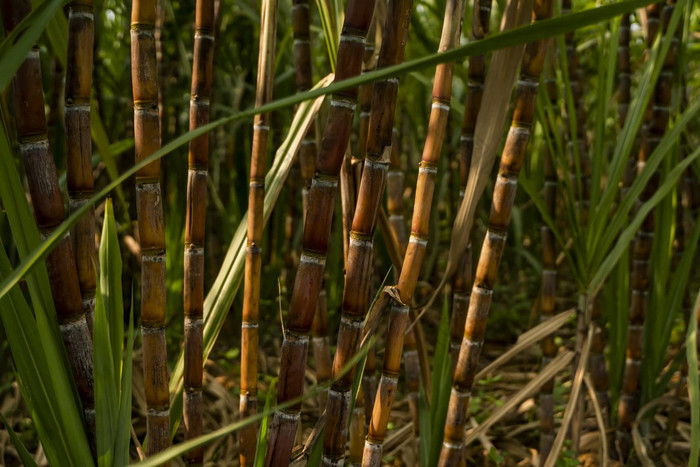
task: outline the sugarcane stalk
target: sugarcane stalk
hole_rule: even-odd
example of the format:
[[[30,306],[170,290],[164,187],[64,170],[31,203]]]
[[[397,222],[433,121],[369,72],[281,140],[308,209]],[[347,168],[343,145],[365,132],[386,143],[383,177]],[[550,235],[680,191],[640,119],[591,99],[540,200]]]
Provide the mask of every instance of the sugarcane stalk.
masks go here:
[[[326,291],[322,288],[317,302],[317,306],[312,325],[312,343],[317,384],[321,385],[326,383],[331,379],[332,371],[330,344],[328,333],[328,325],[327,300]],[[325,390],[319,393],[319,413],[323,413],[326,406],[329,391]]]
[[[256,114],[254,118],[253,140],[251,157],[248,207],[247,242],[244,281],[244,292],[241,331],[241,375],[240,410],[241,418],[247,418],[257,413],[258,367],[258,330],[260,295],[260,282],[262,271],[262,246],[264,221],[263,217],[266,165],[268,149],[269,114]],[[278,0],[262,0],[261,9],[260,43],[258,58],[258,69],[255,107],[259,107],[271,101],[273,90]],[[257,436],[257,424],[251,424],[241,430],[239,441],[240,445],[240,466],[254,465]]]
[[[642,343],[649,285],[649,263],[654,237],[655,219],[651,211],[644,220],[632,246],[632,270],[630,280],[632,291],[629,312],[629,321],[625,368],[618,412],[618,442],[622,456],[626,458],[631,447],[627,436],[637,413],[639,401],[639,376],[643,354]],[[671,38],[672,42],[664,61],[654,92],[653,104],[648,108],[644,118],[642,136],[637,164],[638,173],[643,169],[647,159],[658,145],[666,130],[669,120],[674,67],[679,39],[675,33]],[[646,45],[650,46],[659,27],[658,18],[661,14],[662,32],[667,29],[675,4],[674,0],[670,0],[662,8],[662,4],[655,4],[647,7],[649,32]],[[659,176],[658,170],[648,182],[638,200],[638,206],[650,199],[658,188]]]
[[[359,118],[357,136],[357,147],[352,155],[350,165],[356,194],[359,189],[365,157],[370,119],[374,83],[368,83],[360,86],[358,96]],[[362,69],[362,73],[373,71],[376,66],[377,60],[375,52],[375,31],[377,27],[375,13],[372,20],[365,44]]]
[[[317,301],[322,284],[338,181],[338,177],[348,143],[357,100],[357,88],[333,94],[324,131],[315,173],[308,197],[308,204],[302,240],[302,251],[290,303],[281,354],[278,404],[300,397],[303,391],[303,378],[299,377],[306,366],[309,336]],[[360,74],[365,40],[374,8],[374,0],[350,0],[347,7],[339,46],[335,80],[340,81]],[[275,413],[268,434],[268,447],[265,465],[286,466],[294,443],[295,435],[300,418],[300,403]]]
[[[591,164],[588,148],[585,120],[583,71],[580,67],[573,31],[565,35],[565,50],[567,59],[569,82],[573,99],[573,115],[575,122],[574,136],[567,142],[573,188],[579,208],[579,219],[582,224],[587,224],[589,210],[591,186]],[[594,326],[594,333],[590,355],[590,366],[592,379],[600,407],[607,419],[608,405],[608,377],[604,353],[605,343],[598,300],[597,296],[591,296],[579,301],[588,305],[591,311],[590,316]],[[580,394],[572,424],[572,449],[577,453],[584,410],[583,394]],[[579,308],[578,317],[576,347],[576,357],[573,362],[573,368],[577,369],[579,358],[587,332],[586,311]],[[571,0],[563,0],[562,5],[562,14],[571,13]],[[577,171],[580,176],[578,181]]]
[[[363,389],[361,384],[355,403],[352,415],[351,414],[349,441],[349,451],[348,462],[351,467],[358,467],[361,465],[365,432],[365,406],[364,408],[365,397],[363,393]]]
[[[209,135],[205,134],[191,141],[189,145],[188,162],[187,204],[185,233],[183,297],[184,305],[184,339],[185,365],[183,377],[184,391],[183,412],[186,441],[202,435],[202,424],[203,406],[202,395],[203,373],[203,311],[204,289],[204,254],[207,184],[209,157]],[[207,124],[210,119],[210,103],[213,74],[215,19],[214,0],[197,0],[196,5],[193,68],[190,104],[190,131]],[[203,448],[199,447],[187,453],[184,459],[189,464],[201,464],[203,460]]]
[[[372,91],[371,106],[372,110],[368,127],[365,156],[351,231],[342,303],[342,311],[336,351],[333,364],[333,375],[335,380],[329,393],[328,412],[328,423],[324,432],[324,453],[322,459],[323,465],[342,465],[345,453],[351,401],[351,391],[354,374],[354,369],[335,379],[358,350],[365,318],[370,303],[373,239],[392,151],[392,133],[399,79],[390,78],[375,82]],[[413,0],[390,0],[377,67],[385,68],[402,62],[412,9]]]
[[[541,228],[542,246],[542,284],[540,294],[540,320],[545,321],[553,316],[555,312],[556,281],[557,277],[556,260],[557,255],[554,235],[547,224],[543,223]],[[543,385],[540,391],[540,465],[543,465],[551,450],[555,435],[554,428],[554,399],[553,395],[554,379],[552,378]],[[557,174],[551,150],[546,142],[543,149],[544,161],[544,199],[547,212],[551,219],[556,219]],[[550,334],[541,340],[542,358],[542,368],[546,367],[557,355],[557,349],[554,339],[554,335]],[[545,81],[547,95],[552,105],[556,107],[557,99],[556,80],[548,77]],[[545,124],[546,130],[551,134],[554,130],[551,124]]]
[[[92,154],[90,126],[90,96],[92,80],[94,29],[93,5],[91,0],[71,1],[68,18],[68,48],[66,57],[65,114],[67,182],[70,212],[74,212],[84,205],[94,192],[94,182],[92,172]],[[83,307],[88,325],[92,329],[95,301],[96,278],[95,263],[95,231],[94,208],[90,208],[87,214],[81,217],[71,232],[72,243],[83,302]]]
[[[346,154],[341,167],[339,178],[340,188],[341,204],[343,251],[343,260],[346,268],[349,248],[350,231],[352,227],[352,223],[357,197],[357,187],[355,184],[354,170],[352,164],[352,155]]]
[[[158,78],[158,103],[160,136],[161,140],[160,143],[162,146],[163,133],[167,135],[168,127],[168,116],[166,111],[164,91],[166,84],[166,71],[163,65],[163,43],[162,39],[165,20],[165,0],[156,0],[156,14],[154,34],[155,40],[157,74]],[[167,186],[165,178],[163,176],[163,183]],[[167,164],[166,160],[162,161]]]
[[[144,365],[143,371],[145,396],[147,407],[147,444],[146,455],[152,455],[170,446],[168,373],[167,366],[165,321],[166,305],[166,269],[165,240],[162,197],[160,182],[160,164],[157,160],[136,172],[136,189],[138,224],[141,253],[141,325],[143,345]],[[140,162],[160,148],[160,133],[155,34],[156,0],[134,0],[132,4],[131,25],[131,52],[134,117],[135,162]]]
[[[389,213],[389,220],[392,233],[397,241],[401,254],[405,254],[408,239],[406,232],[403,210],[403,201],[404,181],[400,158],[398,129],[394,128],[392,134],[391,158],[387,175],[387,206]],[[407,395],[413,423],[413,446],[417,453],[420,445],[419,403],[420,391],[420,362],[416,336],[418,328],[414,327],[405,336],[404,364],[407,387]],[[401,272],[395,268],[396,281]]]
[[[415,452],[419,454],[420,440],[420,421],[419,417],[420,389],[420,368],[419,355],[416,343],[415,327],[405,334],[403,356],[409,409],[411,416],[413,428],[413,437],[411,445]]]
[[[310,34],[309,21],[310,14],[308,0],[294,0],[292,14],[294,43],[295,75],[298,93],[310,90],[313,84],[311,64]],[[328,321],[325,289],[321,288],[312,327],[314,357],[317,382],[321,383],[327,381],[330,377],[331,370],[330,357],[330,343],[328,337],[327,321]],[[314,174],[317,149],[315,125],[311,125],[302,142],[298,157],[302,182],[302,220],[306,217],[309,190],[311,186]],[[322,414],[327,398],[327,392],[319,393],[319,409]],[[292,230],[291,226],[286,226],[290,234]]]
[[[459,201],[461,205],[468,179],[474,145],[474,132],[484,90],[486,58],[483,54],[470,57],[468,61],[468,85],[465,101],[465,108],[460,137],[459,170]],[[472,246],[469,242],[456,271],[453,281],[452,314],[450,324],[450,349],[453,371],[456,365],[470,297],[473,271]],[[475,0],[473,6],[472,18],[471,41],[482,40],[490,31],[491,0]]]
[[[428,132],[420,162],[411,227],[411,232],[401,272],[390,307],[388,329],[382,373],[374,405],[372,419],[368,431],[363,458],[363,465],[381,465],[382,447],[396,388],[404,341],[404,336],[408,318],[408,305],[412,300],[421,267],[426,251],[431,205],[440,154],[446,130],[446,126],[452,89],[453,62],[440,64],[436,67]],[[441,37],[438,52],[443,52],[456,47],[459,43],[463,13],[463,0],[450,0],[446,3]]]
[[[12,84],[18,141],[37,226],[42,236],[49,236],[65,219],[65,208],[59,187],[56,167],[49,146],[41,74],[39,48],[35,45],[29,52],[13,78]],[[65,236],[45,258],[58,323],[77,390],[82,403],[89,439],[95,453],[95,421],[92,337],[81,295],[80,281],[70,236]],[[3,26],[7,35],[31,12],[30,0],[2,0],[1,6]],[[76,12],[72,26],[76,27]],[[90,89],[89,83],[85,92],[89,95]],[[87,45],[84,41],[80,41],[81,46]],[[72,74],[72,83],[77,78]]]
[[[515,108],[500,163],[494,190],[492,206],[489,218],[489,225],[480,254],[466,320],[463,339],[457,365],[455,370],[445,426],[444,438],[440,456],[440,465],[461,465],[465,425],[468,418],[469,401],[483,343],[488,315],[499,265],[505,247],[506,235],[509,225],[517,187],[517,179],[525,158],[535,109],[538,84],[546,53],[547,40],[540,40],[528,44],[525,49],[515,96]],[[537,21],[550,18],[552,13],[552,0],[536,0],[533,7],[533,19]]]
[[[627,117],[631,100],[630,30],[630,18],[627,13],[620,18],[617,53],[618,55],[618,104],[619,128],[623,128]],[[630,157],[626,166],[622,181],[620,196],[622,198],[625,196],[635,177],[636,165],[634,157]]]
[[[407,237],[404,215],[403,197],[404,185],[404,175],[402,167],[399,146],[399,132],[395,127],[392,132],[392,140],[391,157],[386,179],[387,205],[388,217],[392,231],[396,239],[402,254],[405,252],[408,238]]]
[[[363,404],[364,410],[364,427],[365,431],[368,429],[371,418],[374,403],[376,395],[377,385],[377,363],[376,350],[372,347],[367,353],[364,370],[362,378],[362,382],[364,402]],[[364,445],[364,431],[363,434],[363,440],[362,445]]]
[[[579,204],[580,217],[581,223],[587,223],[590,196],[591,170],[587,141],[585,121],[585,110],[583,106],[583,72],[580,67],[573,31],[565,35],[565,51],[567,58],[569,84],[573,100],[573,116],[575,120],[575,135],[567,143],[571,170],[572,184],[575,188],[574,192]],[[562,0],[562,14],[571,14],[571,0]],[[576,176],[576,158],[580,169],[580,181]],[[576,147],[574,149],[574,138]]]
[[[313,85],[311,62],[310,35],[309,21],[310,15],[310,6],[308,0],[294,0],[292,7],[292,18],[294,45],[293,49],[295,65],[295,78],[298,92],[304,92],[310,89]],[[305,218],[308,195],[314,174],[317,151],[316,134],[315,125],[311,125],[305,135],[300,148],[298,156],[301,177],[304,182],[302,188],[303,218]]]

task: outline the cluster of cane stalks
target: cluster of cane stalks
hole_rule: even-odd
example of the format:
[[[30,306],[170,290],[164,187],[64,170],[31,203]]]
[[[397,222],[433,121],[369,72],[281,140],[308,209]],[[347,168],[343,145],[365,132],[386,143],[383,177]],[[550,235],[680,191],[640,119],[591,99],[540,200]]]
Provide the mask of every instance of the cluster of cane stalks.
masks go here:
[[[667,325],[694,334],[700,310],[691,307],[700,205],[697,152],[692,149],[692,120],[700,106],[687,102],[681,63],[687,0],[648,3],[632,17],[632,8],[605,26],[600,41],[613,45],[597,58],[617,66],[616,77],[600,65],[597,80],[591,80],[587,52],[572,29],[557,40],[544,33],[517,50],[512,89],[489,89],[489,84],[509,81],[488,67],[492,56],[477,47],[489,41],[497,19],[490,0],[446,0],[436,55],[459,51],[465,12],[471,10],[471,22],[464,32],[474,48],[463,65],[451,60],[439,62],[424,85],[431,98],[403,97],[404,75],[385,73],[413,52],[414,0],[348,0],[343,14],[327,1],[293,0],[290,41],[281,42],[282,6],[275,0],[262,0],[253,22],[258,35],[256,81],[233,92],[217,88],[218,66],[221,5],[213,0],[195,1],[189,108],[189,148],[186,167],[173,162],[165,174],[156,155],[186,113],[169,104],[168,83],[182,79],[166,74],[168,18],[174,8],[163,0],[134,0],[130,7],[130,58],[133,148],[135,225],[130,225],[127,205],[120,233],[137,258],[142,380],[145,420],[143,453],[134,430],[135,451],[161,464],[181,454],[188,466],[208,463],[204,444],[233,430],[207,436],[206,362],[229,309],[240,310],[233,339],[241,354],[228,363],[239,400],[235,457],[240,465],[285,466],[300,459],[325,465],[379,465],[396,458],[395,435],[413,458],[446,467],[472,462],[471,444],[523,399],[537,393],[537,464],[555,466],[567,438],[572,455],[578,455],[584,431],[597,431],[602,458],[630,462],[650,457],[638,432],[649,431],[649,394],[692,399],[700,337],[691,353],[677,337],[672,358],[661,358],[668,387],[651,386],[642,369],[653,338],[651,304],[663,303],[653,260],[666,252],[685,283]],[[6,98],[12,103],[14,135],[37,228],[47,238],[73,213],[81,216],[45,257],[59,331],[83,414],[86,435],[95,457],[100,446],[93,363],[93,332],[98,270],[95,241],[101,210],[94,208],[93,129],[95,16],[91,0],[74,0],[68,5],[64,100],[66,208],[47,123],[39,46],[32,47],[17,70]],[[532,290],[538,324],[502,356],[508,360],[531,346],[542,369],[530,383],[478,426],[474,420],[493,320],[492,308],[501,310],[513,276],[501,264],[533,244],[539,245]],[[293,62],[293,93],[305,94],[313,88],[319,38],[314,27],[318,8],[327,44],[336,44],[333,81],[353,87],[334,88],[319,116],[308,116],[303,131],[276,122],[288,116],[274,105],[281,63]],[[227,294],[208,283],[208,264],[221,249],[207,242],[224,230],[210,218],[229,215],[239,190],[222,182],[214,153],[224,146],[225,158],[242,146],[251,156],[231,165],[248,171],[228,176],[228,182],[247,183],[247,217],[242,217],[239,266],[226,254],[221,271]],[[217,101],[238,109],[242,96],[255,98],[244,146],[233,137],[225,146],[209,135]],[[616,130],[627,136],[610,160],[601,150],[606,126],[590,117],[591,103],[588,86],[615,88]],[[576,10],[569,0],[512,1],[506,8],[526,15],[533,27]],[[4,34],[10,36],[33,11],[30,0],[2,0]],[[167,189],[186,177],[183,227],[174,234],[167,215],[178,196]],[[433,336],[436,311],[424,303],[420,288],[446,296],[444,333]],[[440,243],[441,224],[432,221],[448,211],[447,228],[466,229],[461,252]],[[489,109],[488,92],[513,95],[508,116]],[[511,223],[521,223],[527,205],[537,228],[510,241]],[[611,315],[610,290],[622,283],[627,316]],[[483,139],[500,137],[497,172],[489,164]],[[643,16],[644,56],[634,56],[633,25]],[[172,309],[182,308],[181,341],[171,346]],[[168,350],[182,347],[182,368],[170,379]],[[395,427],[396,405],[406,399],[411,427]],[[654,82],[647,94],[635,94],[635,67]],[[172,247],[178,253],[181,287],[170,285]],[[458,153],[455,173],[443,173],[442,151]],[[609,237],[595,229],[617,214],[623,219]],[[675,406],[668,417],[669,439],[685,414]],[[481,193],[494,172],[487,210],[476,208]],[[217,314],[206,292],[207,286],[226,297]],[[443,196],[446,180],[459,189],[449,209]],[[562,302],[576,308],[576,323],[561,320]],[[280,290],[280,310],[271,310],[265,290]],[[559,377],[570,378],[568,401],[558,398]],[[427,266],[436,264],[448,271],[439,283]],[[660,214],[661,197],[674,207],[672,216]],[[270,263],[282,286],[268,287]],[[270,213],[286,176],[285,199]],[[463,115],[456,115],[453,96],[464,101]],[[338,18],[343,18],[339,37],[329,37]],[[462,117],[458,139],[449,122]],[[673,219],[671,234],[662,228],[663,219]],[[613,332],[624,335],[623,342],[609,342]],[[470,211],[468,223],[452,213]],[[241,303],[232,299],[242,281]],[[393,278],[395,285],[380,284],[380,277]],[[412,148],[414,140],[423,147],[420,157]],[[470,242],[482,233],[480,250]],[[567,298],[573,282],[577,301]],[[173,305],[173,288],[182,301]]]

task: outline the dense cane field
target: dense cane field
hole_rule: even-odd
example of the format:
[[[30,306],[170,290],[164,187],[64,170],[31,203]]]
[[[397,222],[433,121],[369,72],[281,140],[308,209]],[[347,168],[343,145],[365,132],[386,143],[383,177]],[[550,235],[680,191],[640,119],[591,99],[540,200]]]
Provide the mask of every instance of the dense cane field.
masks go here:
[[[1,0],[0,92],[0,464],[72,466],[241,465],[461,466],[698,465],[700,458],[700,375],[698,369],[700,298],[700,9],[694,0],[595,2],[587,0],[291,0]]]

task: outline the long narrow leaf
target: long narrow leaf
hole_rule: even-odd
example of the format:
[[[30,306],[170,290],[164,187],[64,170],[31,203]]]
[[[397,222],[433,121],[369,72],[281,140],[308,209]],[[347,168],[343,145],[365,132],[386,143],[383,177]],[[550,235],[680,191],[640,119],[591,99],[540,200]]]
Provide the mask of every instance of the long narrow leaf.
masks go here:
[[[157,454],[152,456],[145,460],[136,464],[137,467],[157,467],[191,450],[196,447],[205,445],[217,439],[239,430],[246,426],[259,421],[269,416],[275,412],[296,405],[307,399],[316,397],[349,371],[363,358],[365,358],[368,351],[375,343],[374,339],[370,339],[370,341],[360,348],[357,353],[338,373],[334,379],[322,385],[318,385],[311,387],[300,397],[291,400],[273,407],[269,410],[260,412],[243,420],[230,424],[210,433],[189,441],[179,444]]]
[[[38,466],[24,445],[21,440],[6,419],[0,411],[0,421],[4,424],[12,442],[22,462],[25,467],[35,467]]]
[[[674,187],[685,169],[696,159],[700,156],[700,147],[676,166],[668,175],[655,194],[646,202],[641,207],[626,229],[622,233],[617,242],[600,266],[588,285],[587,292],[591,297],[597,293],[605,280],[612,271],[615,265],[627,248],[647,215]]]
[[[92,458],[83,427],[78,404],[73,394],[68,369],[61,366],[60,355],[62,349],[51,333],[46,334],[47,328],[39,322],[35,321],[19,287],[14,287],[9,294],[0,299],[0,315],[20,379],[20,387],[33,419],[49,461],[54,465],[92,466]],[[0,244],[0,278],[6,277],[12,270],[4,248]]]
[[[66,3],[66,0],[46,0],[38,7],[28,14],[21,22],[0,44],[0,91],[5,89],[16,72],[25,59],[28,53],[40,36],[49,22],[54,16],[62,5]]]
[[[514,29],[440,53],[405,62],[399,65],[380,69],[324,87],[318,87],[309,91],[282,98],[258,108],[251,108],[231,116],[220,119],[176,138],[128,170],[94,196],[60,225],[30,256],[23,261],[13,273],[0,284],[0,297],[4,296],[35,263],[45,256],[59,240],[96,201],[101,199],[138,170],[198,137],[224,124],[250,117],[258,113],[267,113],[325,95],[356,87],[362,84],[407,73],[444,62],[460,60],[478,54],[486,54],[495,50],[518,45],[566,33],[578,28],[595,24],[651,4],[654,0],[627,0],[625,1],[562,16]]]

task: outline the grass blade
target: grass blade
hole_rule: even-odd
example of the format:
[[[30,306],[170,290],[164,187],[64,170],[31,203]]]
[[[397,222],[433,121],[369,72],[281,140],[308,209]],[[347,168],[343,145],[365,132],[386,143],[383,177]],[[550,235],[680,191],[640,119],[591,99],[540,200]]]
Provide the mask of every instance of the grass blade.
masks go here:
[[[421,437],[429,440],[427,465],[437,465],[443,440],[444,428],[452,384],[451,363],[449,348],[449,325],[448,301],[445,297],[438,330],[438,338],[433,359],[432,392],[430,410],[430,431],[426,433],[421,432]]]
[[[227,123],[251,117],[256,114],[270,112],[325,95],[349,89],[381,79],[404,74],[441,63],[461,60],[472,55],[485,54],[500,49],[548,38],[601,22],[653,3],[653,0],[628,0],[558,17],[517,28],[457,47],[447,52],[433,54],[390,67],[380,69],[324,87],[319,86],[307,92],[295,94],[256,108],[251,108],[228,117],[223,118],[177,137],[121,175],[98,193],[67,219],[27,258],[0,284],[0,297],[4,296],[35,263],[44,257],[53,246],[97,200],[101,199],[138,170],[179,148],[193,139]],[[0,55],[2,52],[2,44],[0,44]]]
[[[37,467],[36,463],[16,433],[0,411],[0,421],[4,424],[12,442],[22,462],[25,467]]]
[[[66,0],[46,0],[37,7],[32,10],[22,21],[0,44],[0,91],[5,89],[16,72],[25,59],[28,52],[37,41],[49,22],[54,16],[62,5],[66,3]]]
[[[260,412],[243,420],[238,421],[195,439],[173,446],[134,465],[138,467],[157,467],[183,454],[196,447],[205,445],[217,439],[239,430],[246,426],[260,421],[277,411],[293,406],[307,399],[316,397],[333,384],[334,380],[332,380],[323,385],[318,385],[311,387],[300,397],[272,407],[269,410]],[[361,359],[366,357],[368,350],[375,344],[374,339],[370,339],[370,341],[360,348],[347,365],[340,370],[336,378],[340,378],[358,363]]]
[[[260,427],[255,454],[254,465],[256,467],[263,467],[264,463],[267,444],[267,435],[269,420],[269,416],[262,419]],[[264,412],[269,413],[273,397],[276,381],[273,381],[269,387],[264,408]]]
[[[129,325],[127,339],[127,346],[122,368],[121,385],[121,394],[114,446],[114,466],[126,466],[129,462],[129,452],[131,421],[132,397],[132,360],[134,340],[133,303],[132,297],[129,321]]]
[[[83,426],[78,403],[69,377],[70,371],[65,362],[61,361],[63,346],[58,337],[49,330],[44,310],[35,310],[38,318],[35,322],[31,311],[18,287],[14,287],[9,294],[0,299],[0,316],[15,362],[22,392],[50,463],[54,465],[64,465],[87,466],[94,465]],[[11,272],[11,266],[3,245],[0,245],[0,279],[5,277]]]
[[[655,194],[646,202],[642,205],[635,216],[630,222],[627,228],[621,233],[617,242],[610,251],[597,269],[587,288],[587,292],[590,296],[594,296],[598,292],[620,258],[627,249],[646,216],[671,190],[675,188],[678,180],[686,168],[700,156],[700,147],[694,151],[694,152],[681,162],[675,166],[662,183]]]

